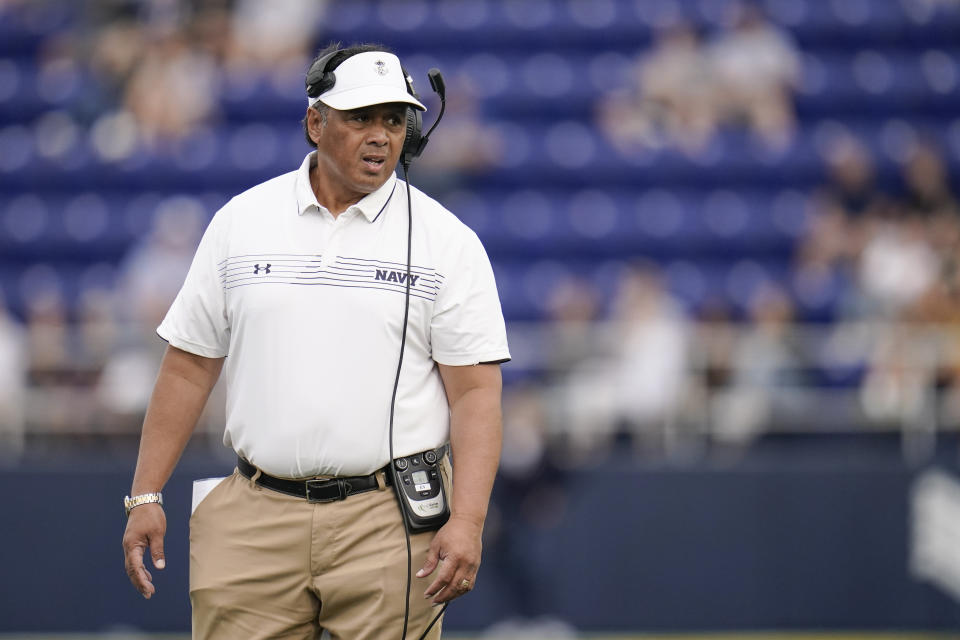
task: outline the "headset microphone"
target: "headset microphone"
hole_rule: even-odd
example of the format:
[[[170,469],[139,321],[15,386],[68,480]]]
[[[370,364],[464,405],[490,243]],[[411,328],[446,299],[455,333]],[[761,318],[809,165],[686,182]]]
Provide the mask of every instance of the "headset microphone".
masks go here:
[[[432,89],[441,96],[441,100],[445,100],[445,85],[440,70],[433,68],[428,72],[428,76]]]
[[[434,68],[428,72],[428,76],[431,87],[440,98],[441,102],[441,109],[436,120],[424,138],[424,147],[430,135],[439,123],[443,116],[445,109],[445,84],[441,73],[438,69]]]
[[[441,120],[445,111],[445,84],[441,73],[438,69],[434,68],[427,72],[431,87],[440,98],[441,102],[440,111],[435,121],[426,134],[419,137],[420,123],[415,124],[408,119],[407,139],[414,138],[405,144],[401,156],[401,163],[405,171],[409,168],[410,163],[421,155],[429,141],[430,136]],[[419,111],[414,115],[419,116]],[[411,112],[416,111],[410,108]]]

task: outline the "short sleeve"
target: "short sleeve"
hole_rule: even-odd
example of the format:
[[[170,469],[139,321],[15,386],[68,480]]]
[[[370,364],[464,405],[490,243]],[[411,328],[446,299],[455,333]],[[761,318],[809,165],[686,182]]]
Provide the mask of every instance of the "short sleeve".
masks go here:
[[[226,312],[225,297],[220,270],[221,263],[224,258],[222,249],[225,245],[223,209],[209,223],[201,240],[184,283],[162,322],[156,332],[172,346],[201,356],[213,358],[224,357],[228,354],[230,332]]]
[[[471,365],[483,362],[504,362],[510,359],[503,316],[490,261],[478,237],[471,231],[467,231],[465,239],[444,267],[445,272],[441,273],[442,283],[435,304],[431,327],[432,359],[441,364],[456,366]]]

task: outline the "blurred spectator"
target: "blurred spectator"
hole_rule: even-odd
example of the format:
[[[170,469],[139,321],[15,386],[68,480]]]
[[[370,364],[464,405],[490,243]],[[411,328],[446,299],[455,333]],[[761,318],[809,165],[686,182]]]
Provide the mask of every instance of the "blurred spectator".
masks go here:
[[[73,104],[75,117],[84,122],[91,121],[94,147],[103,158],[113,161],[129,157],[143,144],[152,149],[160,148],[190,135],[201,126],[210,123],[217,115],[220,66],[227,51],[229,24],[224,1],[202,3],[179,0],[160,2],[117,1],[85,4],[83,9],[87,30],[78,35],[60,36],[47,43],[46,50],[66,52],[71,60],[88,60],[91,73],[83,88],[84,99]]]
[[[590,359],[605,355],[606,351],[597,343],[596,328],[599,317],[599,297],[595,288],[586,278],[570,277],[559,281],[550,292],[547,304],[549,315],[549,325],[546,329],[549,347],[545,356],[548,371],[563,374],[572,370]]]
[[[597,292],[587,281],[572,279],[561,282],[551,294],[551,316],[545,357],[550,365],[552,423],[566,440],[566,453],[574,464],[603,458],[619,436],[641,451],[650,449],[662,454],[663,448],[672,446],[677,417],[676,413],[687,379],[687,321],[678,305],[663,287],[658,267],[647,263],[639,263],[627,269],[621,278],[613,303],[610,323],[599,323]]]
[[[828,183],[817,192],[815,213],[807,235],[798,248],[796,257],[797,281],[829,280],[831,272],[847,280],[839,308],[846,320],[868,321],[870,340],[846,354],[863,353],[860,405],[867,419],[896,428],[932,423],[936,389],[941,389],[947,412],[956,386],[957,338],[951,328],[958,320],[957,257],[960,253],[960,218],[944,164],[934,144],[915,144],[902,167],[903,195],[896,198],[882,191],[877,184],[875,162],[863,143],[843,132],[827,144]],[[833,341],[851,334],[851,328],[843,324],[835,326]]]
[[[749,310],[751,323],[746,325],[737,339],[731,359],[732,377],[729,389],[718,398],[714,417],[713,434],[722,443],[737,445],[747,443],[765,428],[776,425],[782,419],[808,419],[811,406],[806,406],[795,394],[796,389],[804,383],[806,362],[793,328],[794,310],[792,299],[778,286],[769,284],[762,287],[753,295]]]
[[[146,33],[146,41],[141,43],[143,50],[141,58],[131,71],[124,93],[124,105],[135,118],[142,141],[154,146],[167,141],[175,141],[187,136],[201,124],[208,122],[214,115],[218,102],[219,69],[215,60],[181,31]]]
[[[928,243],[923,222],[915,217],[899,221],[888,221],[873,226],[859,261],[859,283],[862,291],[864,307],[860,312],[895,319],[901,311],[921,298],[936,281],[941,271],[941,265],[937,255]]]
[[[800,62],[796,47],[789,36],[766,19],[758,7],[751,3],[733,4],[735,15],[733,28],[720,35],[709,47],[706,55],[710,61],[714,96],[721,120],[725,123],[742,123],[772,146],[782,147],[791,140],[795,127],[793,93],[799,78]]]
[[[829,141],[824,152],[827,167],[827,182],[816,190],[812,199],[812,213],[805,235],[799,242],[794,255],[795,282],[803,299],[811,301],[820,301],[833,295],[837,298],[832,304],[846,316],[859,317],[865,313],[863,296],[857,288],[861,255],[875,227],[890,216],[892,201],[877,185],[874,159],[860,141],[844,132]]]
[[[510,389],[504,400],[504,443],[500,467],[501,474],[517,482],[525,483],[536,477],[542,470],[547,461],[548,445],[546,438],[548,417],[542,392],[538,387],[519,384]]]
[[[232,12],[228,64],[231,68],[243,71],[265,72],[272,74],[292,68],[301,76],[308,62],[313,38],[327,10],[327,0],[274,0],[268,3],[257,0],[236,0]]]
[[[897,419],[900,425],[915,426],[937,422],[942,425],[960,425],[960,284],[960,209],[951,188],[942,159],[935,145],[928,143],[915,146],[902,169],[905,188],[902,217],[897,226],[901,234],[911,238],[913,251],[924,255],[919,264],[912,261],[901,278],[912,276],[899,292],[903,302],[897,310],[897,318],[909,328],[909,334],[894,326],[884,331],[862,393],[865,407],[871,406],[874,419]],[[917,272],[925,266],[922,280]]]
[[[728,301],[719,296],[711,296],[700,306],[691,322],[691,340],[689,355],[691,378],[682,404],[684,412],[694,424],[705,425],[709,422],[710,401],[728,389],[732,382],[732,361],[737,335],[733,311]]]
[[[652,50],[641,57],[637,64],[633,86],[604,98],[599,107],[600,126],[612,144],[626,151],[636,147],[657,147],[677,145],[690,152],[700,152],[712,136],[716,125],[716,116],[711,85],[709,64],[703,53],[699,36],[695,28],[688,23],[680,22],[663,29],[656,36]]]
[[[114,351],[105,365],[98,390],[98,397],[105,413],[104,419],[111,430],[137,430],[146,410],[165,343],[156,336],[155,332],[182,285],[207,218],[203,205],[195,198],[175,195],[165,200],[158,206],[149,235],[133,248],[122,265],[118,298],[123,301],[122,317],[126,324],[127,332],[116,340]]]
[[[903,174],[906,191],[904,204],[908,215],[920,216],[927,219],[944,216],[956,220],[960,215],[960,206],[952,191],[943,161],[936,148],[929,144],[916,145],[903,167]]]
[[[930,426],[922,423],[933,419],[930,408],[938,354],[938,343],[934,336],[905,325],[880,325],[878,338],[870,360],[868,372],[864,379],[860,389],[861,406],[867,419],[894,429],[924,427]]]
[[[889,196],[877,185],[875,161],[867,148],[861,141],[846,133],[842,133],[829,140],[825,152],[825,159],[828,175],[827,182],[818,194],[824,208],[851,220],[880,217],[885,214],[889,206]]]
[[[631,439],[639,449],[652,447],[658,453],[671,446],[677,425],[678,411],[687,380],[688,342],[689,338],[686,318],[677,303],[664,288],[659,271],[654,265],[643,264],[632,267],[622,279],[614,301],[612,318],[615,324],[617,347],[614,379],[616,411],[621,433]]]
[[[595,288],[586,280],[574,276],[559,281],[550,292],[548,301],[549,317],[543,329],[546,344],[543,357],[547,372],[545,379],[551,394],[548,404],[552,412],[547,421],[552,428],[551,436],[563,440],[572,463],[587,461],[608,447],[614,424],[614,390],[610,367],[614,346],[602,330],[598,330],[599,314],[599,300]]]
[[[107,433],[115,435],[138,435],[150,398],[151,388],[156,378],[163,347],[151,349],[145,344],[142,349],[127,348],[119,350],[105,365],[96,392],[96,396],[100,411],[99,420],[101,428]],[[156,343],[164,344],[157,338]]]
[[[118,337],[118,329],[115,316],[115,303],[112,291],[104,288],[90,288],[83,291],[78,305],[79,309],[76,325],[75,365],[83,370],[99,372],[109,358]]]
[[[23,331],[15,319],[9,314],[2,297],[0,297],[0,463],[17,460],[23,451],[25,442],[24,426],[25,420],[27,354],[24,348]]]
[[[103,103],[116,105],[122,100],[123,88],[128,79],[132,74],[143,53],[144,28],[141,24],[129,16],[116,16],[112,14],[98,17],[102,22],[97,28],[89,46],[90,52],[89,62],[99,95],[95,99],[97,104],[91,106],[92,111],[106,107]],[[86,46],[78,43],[74,46]]]
[[[28,368],[31,380],[38,384],[54,384],[61,380],[72,368],[70,325],[68,320],[66,303],[59,288],[50,287],[31,292],[27,302],[26,328],[28,355]]]
[[[703,151],[718,128],[746,128],[771,147],[784,148],[792,139],[796,125],[794,93],[800,74],[800,55],[790,37],[767,20],[756,5],[732,4],[733,27],[720,33],[708,46],[703,44],[696,29],[688,23],[676,22],[657,32],[652,50],[639,60],[634,85],[604,98],[599,105],[599,123],[612,144],[626,150],[636,147],[659,147],[673,144],[695,155]]]
[[[54,286],[47,286],[32,292],[27,302],[26,322],[28,383],[30,391],[27,398],[25,419],[28,427],[49,435],[75,435],[90,429],[90,419],[94,409],[94,400],[87,391],[97,374],[77,367],[73,332],[65,300],[60,289]]]
[[[960,291],[960,204],[953,192],[942,157],[935,145],[928,143],[915,146],[902,169],[905,192],[902,205],[903,209],[901,226],[912,230],[936,258],[935,275],[926,290],[918,295],[909,316],[915,321],[948,324],[957,321],[957,304]]]
[[[193,196],[171,196],[162,201],[157,207],[150,233],[132,248],[122,263],[119,288],[120,298],[124,303],[124,319],[133,321],[144,331],[152,335],[166,313],[181,287],[209,216],[201,202]]]

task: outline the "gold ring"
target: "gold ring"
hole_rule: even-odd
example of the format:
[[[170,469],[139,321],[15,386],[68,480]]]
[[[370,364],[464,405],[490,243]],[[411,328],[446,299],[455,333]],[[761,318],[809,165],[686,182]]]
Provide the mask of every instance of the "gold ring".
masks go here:
[[[471,583],[471,581],[467,579],[463,579],[460,584],[460,588],[464,590],[470,589]]]

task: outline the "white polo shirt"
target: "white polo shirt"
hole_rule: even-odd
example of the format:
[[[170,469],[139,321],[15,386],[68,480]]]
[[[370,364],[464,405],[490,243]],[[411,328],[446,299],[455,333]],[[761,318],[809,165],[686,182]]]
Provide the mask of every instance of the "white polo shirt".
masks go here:
[[[335,218],[318,203],[310,186],[309,171],[315,154],[308,155],[299,170],[275,178],[234,197],[213,218],[202,239],[185,282],[157,332],[173,346],[208,358],[225,357],[227,392],[225,444],[270,475],[293,478],[321,475],[358,475],[370,473],[389,462],[388,430],[390,403],[397,366],[404,309],[408,218],[405,183],[395,177]],[[504,323],[490,262],[476,234],[434,200],[412,187],[413,231],[409,325],[395,412],[395,455],[407,455],[445,444],[449,434],[449,408],[436,364],[465,365],[509,360]]]

